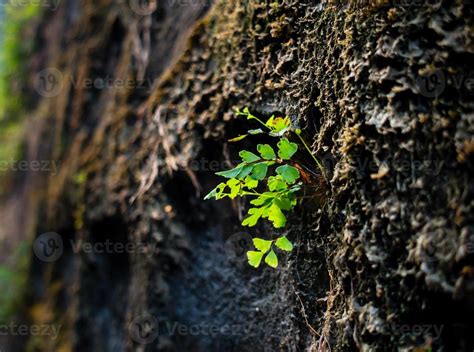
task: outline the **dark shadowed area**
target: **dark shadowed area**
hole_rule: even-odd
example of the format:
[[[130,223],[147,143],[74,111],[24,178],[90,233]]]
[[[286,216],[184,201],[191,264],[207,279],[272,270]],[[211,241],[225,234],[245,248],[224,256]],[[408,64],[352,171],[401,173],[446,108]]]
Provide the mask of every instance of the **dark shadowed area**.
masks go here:
[[[400,1],[210,0],[66,0],[2,5],[0,117],[0,352],[24,351],[472,351],[474,347],[474,97],[474,47],[473,6],[469,0]],[[257,121],[238,116],[236,109],[247,108],[261,119],[287,116],[309,146],[309,153],[300,145],[291,163],[299,168],[305,188],[282,230],[263,220],[254,227],[241,226],[250,205],[244,199],[204,200],[204,196],[223,180],[215,172],[237,166],[241,149],[256,150],[256,145],[274,141],[257,133],[235,144],[228,140],[260,127]],[[293,243],[293,250],[278,252],[278,268],[249,266],[245,252],[255,249],[251,238],[273,239],[283,234]],[[310,156],[322,162],[319,169]]]

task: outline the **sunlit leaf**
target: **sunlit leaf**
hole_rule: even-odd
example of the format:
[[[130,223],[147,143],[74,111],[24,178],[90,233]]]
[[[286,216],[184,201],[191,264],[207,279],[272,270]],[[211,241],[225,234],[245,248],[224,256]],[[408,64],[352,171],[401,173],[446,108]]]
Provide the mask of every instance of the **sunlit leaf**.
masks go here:
[[[257,149],[261,155],[263,159],[270,160],[272,160],[276,158],[276,155],[273,149],[270,145],[266,144],[259,144],[257,147]]]
[[[255,226],[258,221],[261,217],[263,212],[263,209],[261,208],[251,208],[248,212],[249,216],[245,218],[242,222],[242,225],[251,227]]]
[[[230,170],[223,171],[215,173],[217,174],[215,175],[221,176],[227,178],[234,178],[242,171],[244,167],[243,165],[240,165]]]
[[[244,139],[248,136],[248,134],[244,134],[246,135],[243,135],[233,138],[227,141],[230,142],[236,142],[240,141]]]
[[[252,178],[256,180],[262,180],[266,177],[268,170],[268,165],[266,162],[262,162],[255,165],[254,166],[251,175]]]
[[[254,168],[254,166],[252,165],[245,165],[236,177],[239,179],[244,179],[251,173]]]
[[[274,118],[273,116],[267,121],[266,125],[271,128],[273,133],[279,133],[284,130],[288,130],[291,126],[291,121],[288,117],[282,118],[283,117]]]
[[[263,252],[255,251],[248,251],[247,253],[248,263],[253,267],[257,268],[260,266],[262,258],[264,254]]]
[[[288,198],[284,197],[278,197],[273,200],[273,201],[279,208],[287,211],[291,210],[294,206],[296,202],[295,200],[293,204],[293,201]]]
[[[289,252],[293,250],[293,244],[288,240],[286,236],[285,236],[278,238],[275,243],[276,246],[282,250]]]
[[[236,110],[237,115],[242,116],[246,116],[248,120],[253,119],[257,119],[257,117],[253,115],[250,111],[248,107],[246,107],[242,110],[244,111]]]
[[[295,154],[298,149],[298,145],[295,143],[290,142],[287,138],[283,138],[278,142],[278,146],[279,150],[278,151],[278,155],[281,159],[286,160],[290,160],[293,155]]]
[[[272,221],[274,227],[277,228],[281,228],[285,226],[286,222],[286,218],[282,211],[281,210],[276,204],[273,204],[269,207],[268,218],[271,222]]]
[[[265,261],[270,267],[275,268],[278,266],[278,259],[276,254],[272,249],[272,252],[271,250],[267,256],[266,255]]]
[[[256,248],[262,252],[265,253],[270,249],[273,242],[274,241],[270,241],[259,238],[254,238],[253,241],[253,243],[255,247]]]
[[[288,184],[287,183],[283,181],[282,177],[279,175],[277,176],[272,176],[268,178],[268,182],[267,183],[270,191],[278,191],[283,190],[288,188]]]
[[[276,194],[272,192],[263,192],[259,197],[255,199],[250,202],[253,205],[260,206],[271,202],[275,197]]]
[[[286,128],[277,132],[270,132],[269,135],[273,137],[280,137],[282,136],[292,128],[289,127],[287,128]]]
[[[207,200],[212,198],[221,199],[219,198],[223,198],[219,196],[222,194],[226,187],[226,183],[220,183],[219,185],[206,195],[204,199]]]
[[[252,135],[256,135],[264,133],[265,132],[261,129],[251,129],[253,130],[249,130],[248,133]]]
[[[257,187],[259,182],[257,182],[259,181],[254,179],[249,176],[247,178],[246,176],[244,183],[245,181],[245,186],[249,189],[253,189]]]
[[[277,174],[281,175],[284,181],[290,184],[293,184],[300,176],[299,170],[294,167],[289,165],[284,165],[279,167],[276,170]]]
[[[239,155],[245,163],[251,163],[260,160],[260,157],[253,153],[249,151],[244,150],[239,153]]]
[[[230,187],[230,191],[229,198],[233,199],[238,195],[241,190],[241,184],[239,180],[235,179],[229,179],[231,180],[227,181],[227,185]]]

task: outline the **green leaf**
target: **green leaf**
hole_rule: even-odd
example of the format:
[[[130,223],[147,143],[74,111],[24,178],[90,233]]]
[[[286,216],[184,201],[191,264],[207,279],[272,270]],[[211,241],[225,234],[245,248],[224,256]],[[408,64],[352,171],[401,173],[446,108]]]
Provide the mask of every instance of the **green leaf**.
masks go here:
[[[267,256],[266,255],[265,261],[270,267],[275,268],[278,266],[278,259],[276,254],[272,249],[272,252],[271,250]]]
[[[220,184],[205,196],[204,200],[208,200],[214,197],[215,199],[219,199],[224,198],[221,196],[226,187],[226,184],[224,183],[220,183]]]
[[[293,184],[300,176],[298,169],[292,166],[288,165],[284,165],[279,167],[276,169],[277,174],[281,175],[284,181],[290,184]]]
[[[254,166],[252,165],[245,165],[236,177],[239,179],[244,179],[251,173],[254,168]]]
[[[274,203],[281,209],[288,211],[292,209],[296,204],[296,200],[293,200],[293,201],[286,197],[278,197],[274,199]]]
[[[273,114],[267,121],[265,124],[267,126],[271,128],[272,125],[275,118]]]
[[[218,172],[215,174],[226,178],[234,178],[242,171],[244,167],[243,165],[240,165],[236,167],[230,170],[229,170]]]
[[[281,176],[279,175],[275,176],[272,176],[268,178],[268,182],[267,183],[270,191],[277,191],[284,190],[288,188],[288,184],[284,182]]]
[[[271,128],[273,133],[278,134],[279,134],[284,131],[285,133],[291,126],[291,121],[289,117],[281,118],[283,117],[274,118],[274,116],[272,116],[266,123],[267,126]]]
[[[283,236],[276,240],[275,245],[279,248],[284,251],[290,252],[293,250],[293,246],[291,242],[288,240],[286,236]]]
[[[250,203],[257,206],[261,206],[261,205],[270,203],[275,197],[276,195],[276,193],[272,192],[264,192],[264,193],[259,196],[259,197],[251,201]]]
[[[261,208],[262,210],[262,218],[267,218],[269,217],[270,207],[271,204],[268,204]]]
[[[273,242],[274,241],[270,241],[258,238],[254,238],[253,241],[254,246],[259,250],[264,253],[268,252],[269,248],[270,249]]]
[[[260,163],[259,163],[253,166],[251,177],[256,180],[262,180],[266,177],[268,170],[268,163],[264,162]]]
[[[286,224],[286,218],[282,211],[281,210],[276,204],[273,204],[269,207],[268,218],[271,222],[272,221],[274,227],[277,228],[281,228],[285,226]]]
[[[279,147],[278,155],[281,159],[286,160],[290,160],[293,155],[295,154],[298,149],[298,145],[295,143],[289,142],[288,138],[282,138],[278,143],[278,149]]]
[[[269,135],[273,137],[280,137],[284,135],[284,134],[290,130],[290,127],[287,128],[282,130],[278,132],[270,132]]]
[[[243,135],[233,138],[227,141],[230,142],[236,142],[240,141],[244,139],[248,136],[248,134],[244,134],[246,135]]]
[[[240,193],[241,189],[241,184],[239,180],[235,179],[229,179],[231,180],[227,181],[227,185],[230,187],[230,191],[229,198],[232,199],[233,199]]]
[[[257,268],[260,266],[262,258],[264,254],[263,252],[255,251],[248,251],[247,253],[248,263],[253,267]]]
[[[242,110],[244,111],[241,111],[237,109],[236,111],[237,115],[242,116],[246,116],[248,120],[253,119],[257,119],[257,117],[255,116],[250,112],[248,107],[246,107]]]
[[[257,187],[259,182],[257,182],[259,181],[254,179],[249,176],[245,178],[245,186],[249,189],[253,189]]]
[[[252,135],[256,135],[264,133],[265,132],[261,129],[251,129],[253,130],[249,130],[248,133]]]
[[[295,193],[301,190],[301,183],[296,185],[295,185],[290,188],[290,192],[293,193]]]
[[[259,144],[257,147],[257,149],[261,155],[263,159],[270,160],[272,160],[276,158],[276,155],[273,149],[270,145],[266,144]]]
[[[245,150],[244,150],[239,153],[239,154],[243,161],[247,163],[251,163],[260,160],[260,157],[253,153]]]
[[[242,222],[242,225],[251,227],[255,226],[257,222],[261,217],[264,209],[260,208],[251,208],[248,212],[249,216],[245,218]]]

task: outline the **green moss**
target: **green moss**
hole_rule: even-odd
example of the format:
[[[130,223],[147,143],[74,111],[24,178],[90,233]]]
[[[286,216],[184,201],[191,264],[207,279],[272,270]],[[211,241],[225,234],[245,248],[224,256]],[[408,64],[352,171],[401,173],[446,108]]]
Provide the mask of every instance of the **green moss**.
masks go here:
[[[7,5],[2,19],[0,22],[0,43],[1,47],[0,54],[0,160],[10,160],[18,157],[23,127],[25,100],[24,94],[28,73],[28,68],[27,59],[32,51],[34,42],[32,37],[25,38],[24,27],[40,14],[41,7],[39,4],[29,3],[22,6]]]
[[[25,296],[25,291],[27,284],[29,261],[30,246],[27,242],[23,242],[18,247],[12,259],[16,267],[0,266],[0,323],[4,323],[10,320],[10,319],[20,308]]]
[[[28,55],[32,51],[33,41],[29,38],[24,38],[22,33],[25,26],[40,13],[40,5],[31,3],[23,6],[18,6],[8,5],[5,9],[5,17],[0,26],[2,50],[0,52],[0,119],[5,120],[9,113],[17,111],[22,108],[21,99],[21,95],[19,91],[22,82],[25,78],[26,68],[25,62]]]

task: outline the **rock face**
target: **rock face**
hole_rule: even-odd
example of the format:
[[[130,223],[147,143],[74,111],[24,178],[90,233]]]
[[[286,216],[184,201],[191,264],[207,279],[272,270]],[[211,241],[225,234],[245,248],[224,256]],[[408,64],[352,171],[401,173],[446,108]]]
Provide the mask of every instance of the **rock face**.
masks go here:
[[[33,114],[38,128],[30,133],[38,138],[37,156],[60,162],[59,172],[46,178],[35,199],[35,235],[51,231],[61,234],[65,253],[52,264],[33,257],[29,319],[36,323],[46,316],[62,326],[59,339],[33,338],[28,344],[42,350],[113,351],[310,351],[473,350],[474,239],[473,176],[474,129],[473,70],[474,55],[472,6],[466,1],[369,1],[364,4],[333,1],[215,1],[150,1],[149,8],[137,1],[89,0],[64,0],[55,12],[47,11],[36,33],[41,44],[35,59],[54,86],[35,87],[42,96]],[[278,112],[292,117],[325,165],[330,179],[321,192],[303,201],[291,216],[288,235],[297,248],[280,262],[279,270],[253,270],[244,261],[244,247],[250,242],[239,223],[241,204],[202,201],[203,194],[218,182],[214,172],[226,167],[239,150],[225,141],[248,129],[250,122],[234,118],[234,109],[245,107],[265,117]],[[250,230],[253,236],[271,229]]]

